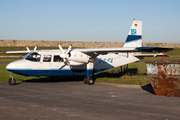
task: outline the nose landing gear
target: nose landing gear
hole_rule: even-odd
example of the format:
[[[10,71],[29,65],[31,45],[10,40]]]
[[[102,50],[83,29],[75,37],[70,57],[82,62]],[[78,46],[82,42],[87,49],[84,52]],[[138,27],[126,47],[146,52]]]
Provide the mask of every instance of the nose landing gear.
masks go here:
[[[16,84],[16,80],[13,78],[12,73],[11,71],[10,73],[10,79],[8,81],[9,85],[15,85]]]
[[[89,84],[90,85],[94,84],[94,81],[92,77],[88,77],[84,78],[84,84]]]

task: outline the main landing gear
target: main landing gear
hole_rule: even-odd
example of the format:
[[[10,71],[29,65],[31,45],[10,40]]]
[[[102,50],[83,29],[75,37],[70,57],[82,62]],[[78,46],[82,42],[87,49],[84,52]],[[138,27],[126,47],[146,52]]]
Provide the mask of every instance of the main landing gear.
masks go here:
[[[84,80],[84,84],[89,84],[90,85],[94,84],[94,81],[92,77],[85,77]]]
[[[92,77],[93,73],[94,61],[90,61],[87,65],[87,77],[84,78],[84,84],[89,84],[90,85],[94,84],[94,81]]]
[[[10,73],[10,77],[9,82],[8,80],[9,85],[15,85],[16,84],[16,80],[13,78],[12,73],[11,71]]]

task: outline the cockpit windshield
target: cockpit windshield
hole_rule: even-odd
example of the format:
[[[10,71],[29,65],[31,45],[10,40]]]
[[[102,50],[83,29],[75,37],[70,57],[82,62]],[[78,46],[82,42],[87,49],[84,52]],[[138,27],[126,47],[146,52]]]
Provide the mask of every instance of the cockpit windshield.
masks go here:
[[[26,55],[28,56],[25,56],[25,59],[33,62],[40,62],[41,55],[37,54],[39,53],[33,52],[29,54]]]

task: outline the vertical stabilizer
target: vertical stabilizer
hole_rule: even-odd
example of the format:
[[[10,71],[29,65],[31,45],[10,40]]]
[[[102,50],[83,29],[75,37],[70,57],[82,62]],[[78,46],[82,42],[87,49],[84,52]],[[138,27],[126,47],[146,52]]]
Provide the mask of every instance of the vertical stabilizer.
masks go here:
[[[133,23],[130,30],[124,45],[123,47],[142,47],[142,21],[137,21],[134,19]]]

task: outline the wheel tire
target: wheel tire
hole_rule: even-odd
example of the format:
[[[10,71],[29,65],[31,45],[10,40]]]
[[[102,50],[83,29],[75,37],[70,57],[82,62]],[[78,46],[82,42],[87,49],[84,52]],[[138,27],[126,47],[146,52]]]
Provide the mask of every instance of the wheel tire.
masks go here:
[[[8,82],[10,86],[11,85],[15,85],[16,84],[16,80],[13,78],[14,79],[10,78]]]
[[[88,80],[88,84],[90,85],[94,84],[94,82],[93,78],[90,77]]]
[[[84,79],[84,84],[88,84],[88,78],[86,76]]]

